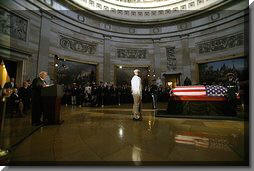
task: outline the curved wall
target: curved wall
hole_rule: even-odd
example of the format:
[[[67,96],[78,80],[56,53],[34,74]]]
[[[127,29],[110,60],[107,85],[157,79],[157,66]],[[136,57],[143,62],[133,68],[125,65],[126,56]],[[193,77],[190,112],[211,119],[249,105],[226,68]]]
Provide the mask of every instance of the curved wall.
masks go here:
[[[242,10],[248,6],[248,1],[232,1],[219,10],[208,11],[200,11],[198,16],[191,15],[177,20],[171,20],[159,24],[149,23],[145,25],[138,23],[127,23],[114,21],[100,17],[78,10],[68,10],[69,6],[55,1],[17,0],[1,3],[1,7],[10,12],[24,19],[27,26],[26,40],[22,40],[10,34],[2,33],[5,37],[11,37],[9,43],[6,38],[1,38],[1,47],[10,51],[12,56],[17,53],[15,60],[22,61],[22,73],[23,79],[34,77],[39,70],[48,70],[52,78],[54,73],[54,55],[58,55],[59,57],[98,65],[98,81],[114,81],[115,69],[118,65],[127,66],[148,66],[155,71],[156,77],[160,77],[164,74],[181,74],[180,78],[182,83],[185,77],[189,76],[194,84],[199,82],[197,64],[211,61],[215,61],[245,56],[244,51],[244,35],[248,36],[244,24],[249,23],[246,19],[248,13]],[[6,58],[9,54],[1,54]],[[21,58],[22,55],[26,57]]]

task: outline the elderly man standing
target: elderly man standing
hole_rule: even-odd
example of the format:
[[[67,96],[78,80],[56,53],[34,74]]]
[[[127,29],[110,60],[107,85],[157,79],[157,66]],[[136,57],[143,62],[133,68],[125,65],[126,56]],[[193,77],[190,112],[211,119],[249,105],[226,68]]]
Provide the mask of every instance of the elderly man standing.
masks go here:
[[[141,108],[142,96],[142,84],[140,76],[139,78],[140,71],[137,69],[135,69],[134,72],[135,75],[133,77],[131,81],[131,85],[133,98],[134,102],[133,107],[133,120],[137,121],[138,120],[142,120]]]
[[[39,77],[35,78],[32,83],[32,125],[37,126],[41,124],[42,124],[41,120],[42,112],[43,114],[42,105],[41,90],[42,88],[47,86],[47,84],[45,80],[48,75],[47,72],[43,71],[39,73]]]

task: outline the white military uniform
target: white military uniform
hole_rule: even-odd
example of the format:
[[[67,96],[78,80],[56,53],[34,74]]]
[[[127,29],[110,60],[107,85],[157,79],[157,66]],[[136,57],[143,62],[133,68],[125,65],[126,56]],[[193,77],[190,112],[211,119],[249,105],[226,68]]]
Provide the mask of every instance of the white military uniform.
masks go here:
[[[135,119],[137,119],[142,118],[141,113],[141,109],[142,93],[142,87],[141,78],[139,76],[135,75],[135,77],[134,75],[131,81],[131,86],[134,103],[133,106],[133,114]]]

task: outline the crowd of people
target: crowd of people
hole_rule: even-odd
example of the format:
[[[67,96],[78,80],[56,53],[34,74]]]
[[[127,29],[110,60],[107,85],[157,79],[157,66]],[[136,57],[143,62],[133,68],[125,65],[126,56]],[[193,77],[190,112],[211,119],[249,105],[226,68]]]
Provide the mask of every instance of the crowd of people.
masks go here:
[[[131,86],[127,84],[123,84],[119,86],[113,85],[115,84],[105,82],[101,82],[98,84],[94,83],[89,83],[81,85],[79,84],[75,84],[65,85],[64,90],[64,94],[62,100],[62,104],[67,105],[76,105],[80,107],[84,106],[88,106],[101,107],[108,105],[119,105],[128,103],[132,103],[133,101],[131,90]],[[152,102],[152,94],[154,94],[158,97],[158,101],[167,101],[167,92],[169,92],[169,90],[164,88],[161,86],[151,85],[153,86],[147,86],[143,88],[142,98],[142,102],[146,103],[151,102]]]

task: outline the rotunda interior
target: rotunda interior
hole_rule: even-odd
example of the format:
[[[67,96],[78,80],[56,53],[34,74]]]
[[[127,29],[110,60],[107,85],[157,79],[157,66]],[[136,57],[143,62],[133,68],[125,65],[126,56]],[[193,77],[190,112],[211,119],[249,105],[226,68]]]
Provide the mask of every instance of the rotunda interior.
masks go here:
[[[53,164],[80,165],[95,164],[110,165],[179,165],[183,163],[193,165],[197,164],[209,165],[218,163],[224,165],[248,165],[248,142],[249,94],[249,5],[247,0],[84,0],[0,0],[0,88],[1,106],[0,115],[1,129],[0,156],[7,156],[9,165],[25,165],[29,163],[43,165]],[[142,88],[141,102],[143,119],[140,123],[132,119],[136,102],[131,83],[135,69],[139,69]],[[36,90],[34,80],[41,77],[42,71],[47,73],[47,77],[43,79],[49,90],[40,90],[39,102],[35,103]],[[9,85],[12,92],[17,93],[8,97],[3,95]],[[208,86],[217,86],[216,93],[208,94]],[[187,96],[175,97],[174,91],[181,91]],[[40,124],[33,124],[33,117],[43,120]],[[20,90],[27,84],[31,91]],[[196,94],[207,90],[205,97],[199,93],[196,100]],[[230,86],[234,86],[234,93],[230,95]],[[54,120],[53,124],[43,122],[46,117],[46,121]],[[42,113],[39,117],[33,111]],[[190,95],[194,89],[199,89]]]

